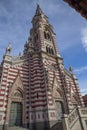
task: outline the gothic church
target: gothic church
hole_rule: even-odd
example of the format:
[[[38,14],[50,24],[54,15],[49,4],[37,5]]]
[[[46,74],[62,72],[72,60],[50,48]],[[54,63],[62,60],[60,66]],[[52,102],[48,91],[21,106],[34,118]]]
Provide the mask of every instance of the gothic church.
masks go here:
[[[84,103],[81,95],[76,76],[72,73],[72,69],[70,66],[70,70],[66,70],[63,63],[63,59],[60,54],[58,49],[56,46],[57,42],[56,44],[55,34],[53,30],[53,26],[49,23],[48,18],[43,12],[39,6],[38,4],[37,8],[34,16],[32,20],[32,28],[30,31],[30,35],[24,47],[23,55],[15,56],[11,56],[11,46],[9,45],[6,49],[3,59],[0,65],[0,130],[13,130],[17,128],[27,130],[87,130],[87,108],[84,107]]]

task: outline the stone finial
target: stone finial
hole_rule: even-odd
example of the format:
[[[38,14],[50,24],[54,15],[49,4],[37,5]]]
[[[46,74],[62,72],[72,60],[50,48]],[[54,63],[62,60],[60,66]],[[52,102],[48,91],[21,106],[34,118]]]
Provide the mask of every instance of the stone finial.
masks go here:
[[[9,43],[7,49],[6,47],[6,51],[5,54],[9,55],[10,54],[12,49],[11,44],[12,43]]]
[[[69,68],[70,73],[71,72],[73,72],[73,69],[71,65]]]

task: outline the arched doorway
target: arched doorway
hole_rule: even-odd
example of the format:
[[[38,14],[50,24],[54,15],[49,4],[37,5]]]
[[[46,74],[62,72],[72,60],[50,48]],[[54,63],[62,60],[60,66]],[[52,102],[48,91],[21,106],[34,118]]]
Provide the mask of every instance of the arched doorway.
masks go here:
[[[61,88],[60,89],[59,84],[56,78],[54,80],[53,93],[54,102],[55,106],[56,118],[59,122],[62,118],[63,112],[64,114],[63,101],[63,96]]]
[[[12,91],[11,95],[10,93],[8,104],[7,113],[6,121],[8,122],[8,126],[10,127],[17,126],[23,126],[23,123],[24,119],[23,121],[24,113],[23,115],[24,111],[22,110],[24,110],[23,106],[24,107],[23,103],[24,105],[23,94],[23,93],[21,89],[17,89],[13,91]]]
[[[10,113],[9,126],[22,126],[22,103],[20,102],[12,102],[11,104]]]

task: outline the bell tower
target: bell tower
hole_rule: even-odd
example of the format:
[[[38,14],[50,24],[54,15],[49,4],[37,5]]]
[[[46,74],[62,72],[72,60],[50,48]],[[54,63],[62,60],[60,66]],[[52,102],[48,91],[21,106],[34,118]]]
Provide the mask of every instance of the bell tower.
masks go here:
[[[43,12],[40,7],[41,6],[37,5],[37,8],[34,16],[32,20],[32,28],[30,31],[30,36],[24,47],[24,55],[27,55],[29,58],[29,89],[30,93],[29,97],[30,107],[29,109],[30,129],[34,129],[39,130],[39,129],[46,130],[50,130],[50,128],[51,128],[60,121],[62,120],[62,117],[63,113],[69,113],[73,108],[75,103],[72,103],[70,95],[70,88],[75,85],[71,74],[64,68],[62,56],[61,58],[59,51],[56,46],[57,45],[55,37],[55,34],[53,30],[53,26],[49,23],[48,18]],[[82,106],[82,104],[81,99],[79,95],[78,98]],[[75,88],[73,93],[75,94],[77,90]],[[77,100],[76,102],[77,104],[75,105],[79,104]],[[71,83],[70,85],[69,87],[69,83]]]
[[[63,60],[60,55],[59,51],[56,46],[56,44],[55,33],[54,33],[52,25],[49,23],[48,18],[43,12],[40,7],[41,6],[37,5],[37,8],[34,16],[32,20],[32,28],[30,31],[30,36],[24,47],[24,55],[29,57],[29,84],[30,98],[29,102],[30,102],[29,114],[30,124],[30,129],[34,129],[33,130],[36,128],[36,130],[42,129],[43,130],[50,130],[51,127],[59,120],[61,120],[63,109],[67,109],[65,100],[65,108],[62,107],[63,105],[64,98],[62,88],[60,85],[60,82],[62,82],[57,80],[61,80],[61,73],[64,67],[63,64]],[[59,78],[58,76],[59,74]],[[59,109],[58,107],[59,105]]]
[[[29,57],[29,89],[30,93],[29,98],[30,105],[29,112],[29,117],[30,121],[29,123],[30,129],[34,129],[33,130],[36,128],[36,130],[42,129],[43,130],[50,130],[50,129],[57,121],[61,119],[62,111],[63,113],[63,107],[62,109],[63,102],[62,102],[64,97],[63,96],[62,88],[59,83],[58,79],[58,77],[60,81],[60,77],[57,76],[62,74],[61,73],[60,66],[63,70],[63,60],[60,55],[59,51],[56,46],[56,43],[55,34],[53,30],[53,26],[49,23],[48,18],[43,12],[40,7],[41,6],[37,5],[37,8],[34,16],[32,20],[32,28],[30,31],[30,35],[24,47],[24,55],[28,57]],[[66,107],[66,102],[65,105],[64,107]],[[59,110],[58,112],[57,107]]]
[[[43,12],[40,7],[41,6],[37,5],[37,8],[34,16],[32,20],[32,24],[33,26],[31,30],[30,31],[30,39],[29,37],[28,42],[30,42],[32,43],[28,46],[32,46],[34,50],[34,51],[41,52],[41,51],[48,54],[53,55],[57,55],[55,56],[61,57],[58,50],[56,46],[56,43],[55,34],[53,30],[53,26],[49,23],[48,18]]]

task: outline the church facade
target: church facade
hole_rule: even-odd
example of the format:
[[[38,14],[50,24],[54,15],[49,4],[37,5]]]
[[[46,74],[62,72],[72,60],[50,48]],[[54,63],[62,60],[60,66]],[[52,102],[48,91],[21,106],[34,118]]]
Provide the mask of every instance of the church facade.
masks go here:
[[[9,45],[6,49],[5,53],[3,57],[3,60],[0,65],[0,130],[10,130],[11,128],[18,127],[25,128],[31,130],[58,130],[56,129],[63,130],[87,130],[87,108],[84,107],[84,103],[81,95],[76,76],[72,73],[72,69],[70,66],[70,70],[66,70],[63,63],[63,60],[56,45],[56,40],[52,25],[49,23],[48,18],[43,12],[39,6],[38,4],[37,7],[36,12],[32,20],[32,28],[30,31],[30,35],[28,39],[28,40],[24,46],[24,50],[23,55],[21,55],[13,57],[10,55],[11,50],[11,46]]]

